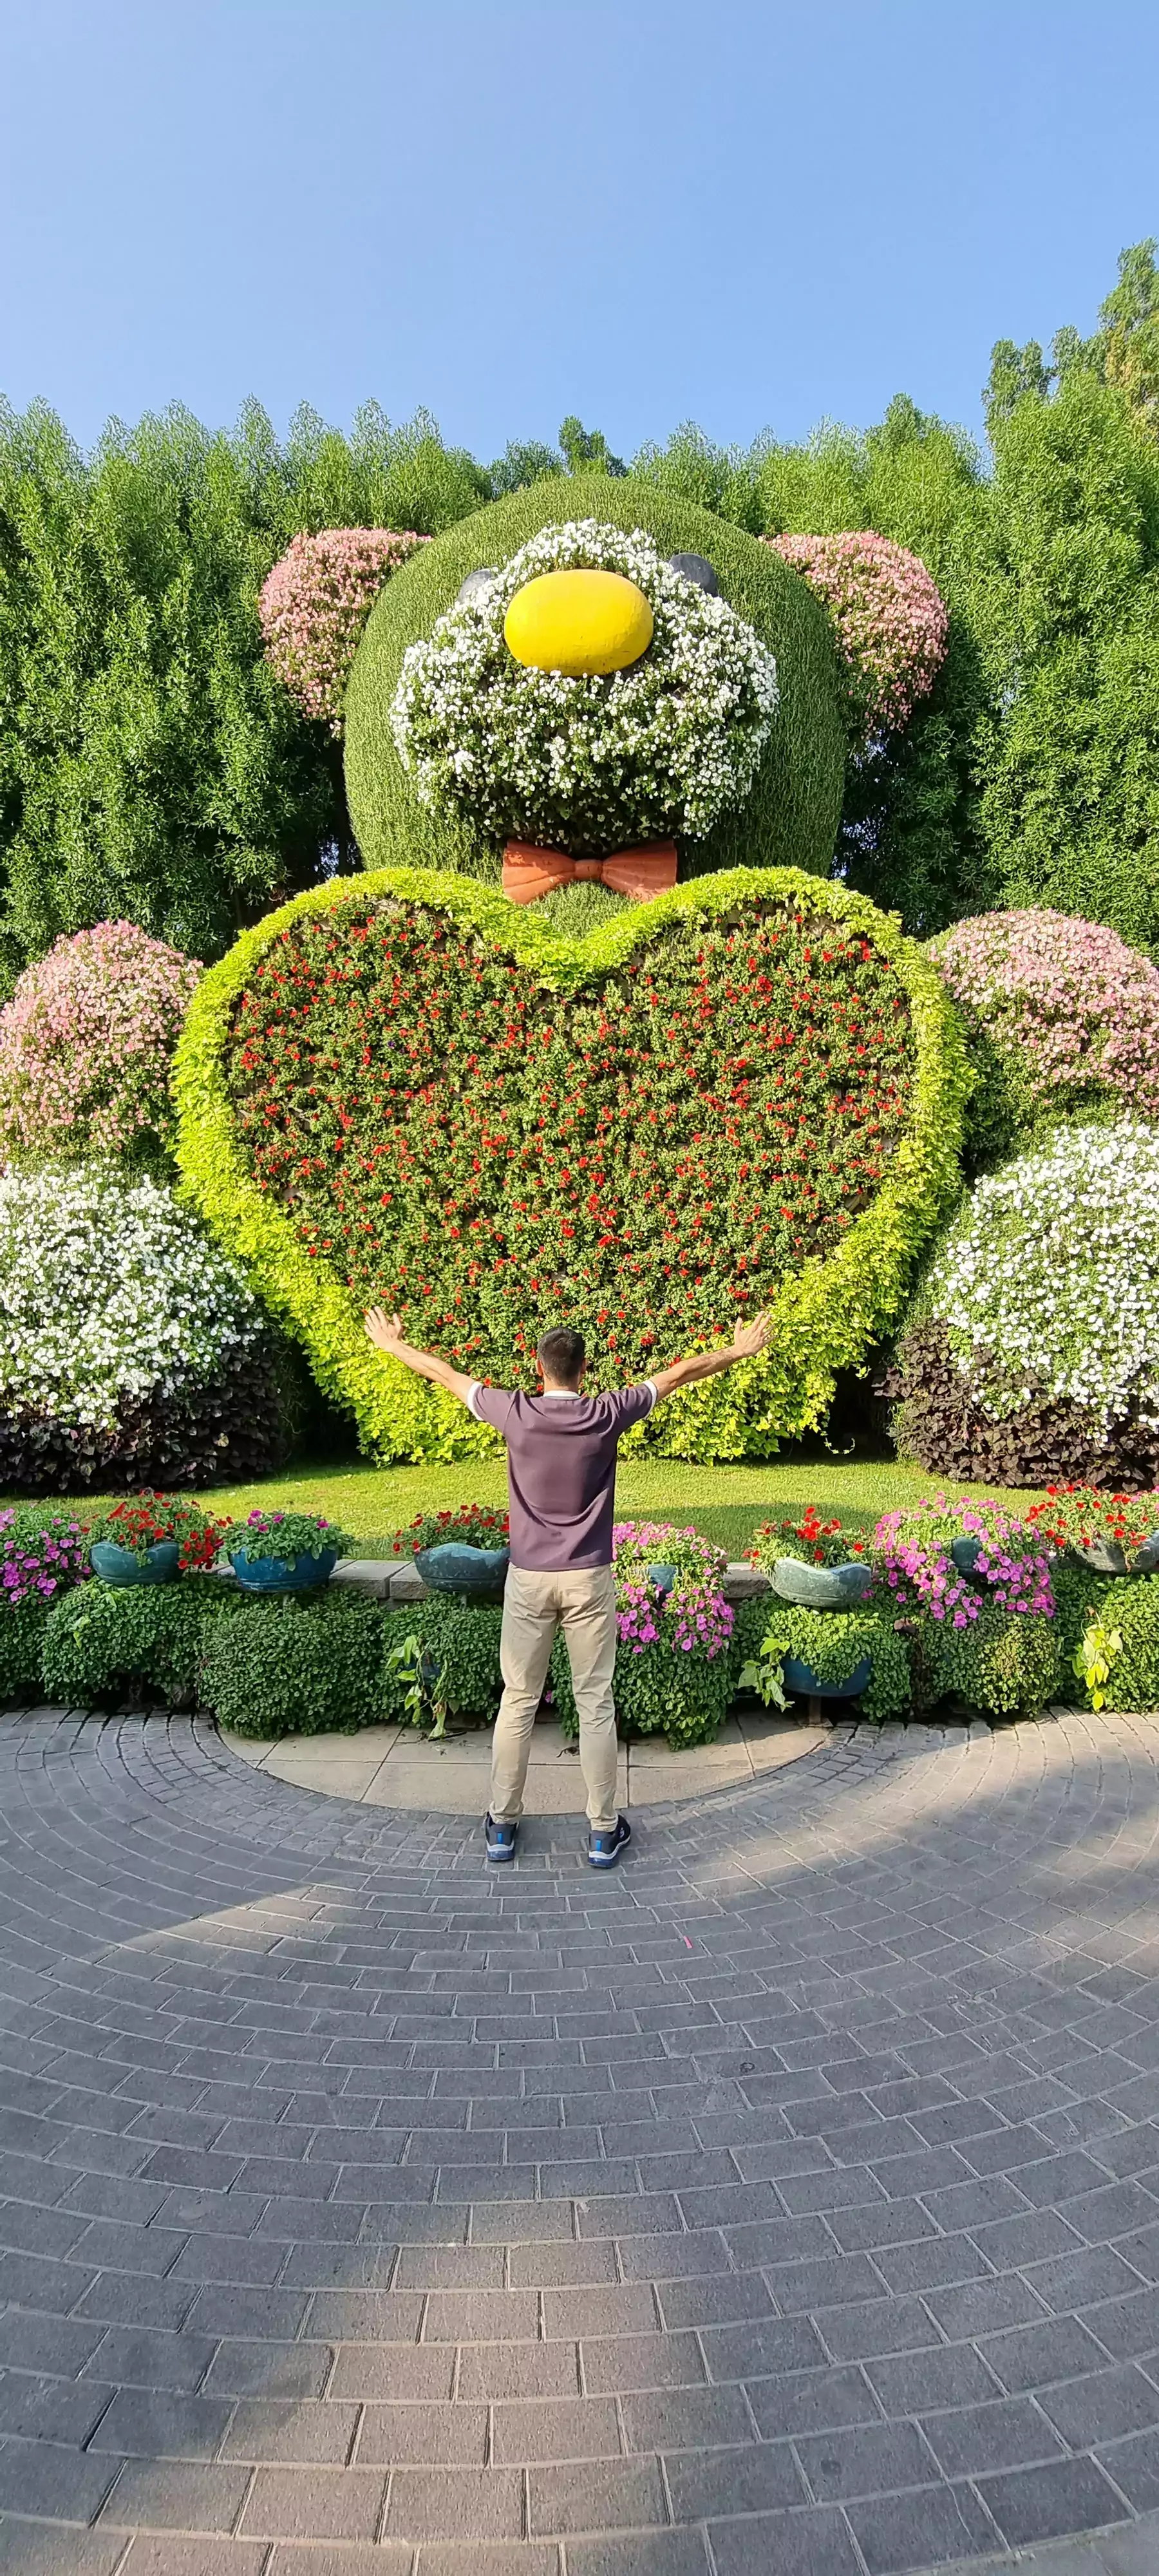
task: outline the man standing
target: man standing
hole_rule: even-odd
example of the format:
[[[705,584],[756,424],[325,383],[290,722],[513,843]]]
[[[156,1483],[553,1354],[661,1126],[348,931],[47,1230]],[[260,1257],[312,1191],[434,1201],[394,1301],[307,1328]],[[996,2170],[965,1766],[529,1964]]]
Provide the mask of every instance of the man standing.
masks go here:
[[[494,1863],[514,1858],[533,1728],[558,1627],[566,1639],[580,1729],[580,1758],[587,1794],[589,1862],[597,1868],[613,1868],[630,1837],[629,1821],[616,1809],[617,1737],[612,1685],[617,1633],[612,1537],[618,1443],[623,1433],[679,1388],[726,1370],[763,1349],[770,1326],[766,1315],[737,1327],[731,1345],[691,1355],[640,1384],[589,1397],[581,1391],[587,1353],[580,1333],[561,1325],[544,1332],[536,1353],[544,1388],[535,1396],[492,1388],[404,1341],[399,1320],[375,1308],[364,1319],[371,1343],[413,1371],[441,1385],[502,1434],[508,1450],[510,1553],[501,1631],[502,1698],[494,1730],[491,1799],[485,1826],[487,1857]]]

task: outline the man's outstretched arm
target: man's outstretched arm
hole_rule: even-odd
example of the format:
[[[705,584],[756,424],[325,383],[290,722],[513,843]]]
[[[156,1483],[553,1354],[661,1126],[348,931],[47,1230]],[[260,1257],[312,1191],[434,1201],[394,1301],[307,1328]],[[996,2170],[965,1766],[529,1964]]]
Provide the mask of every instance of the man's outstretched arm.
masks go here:
[[[683,1386],[728,1370],[742,1359],[754,1356],[766,1346],[771,1326],[771,1317],[766,1313],[736,1327],[732,1343],[722,1348],[689,1355],[653,1377],[658,1402]]]
[[[442,1386],[464,1404],[469,1404],[470,1394],[477,1381],[435,1355],[409,1345],[404,1341],[398,1314],[388,1317],[382,1309],[375,1307],[365,1315],[364,1324],[367,1335],[374,1346],[399,1362],[416,1374]]]

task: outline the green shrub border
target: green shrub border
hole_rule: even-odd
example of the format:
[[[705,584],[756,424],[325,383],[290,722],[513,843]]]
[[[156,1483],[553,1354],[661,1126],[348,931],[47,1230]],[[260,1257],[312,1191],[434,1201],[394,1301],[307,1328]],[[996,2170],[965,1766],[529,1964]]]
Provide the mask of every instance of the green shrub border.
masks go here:
[[[389,869],[312,888],[247,931],[200,983],[185,1021],[174,1068],[183,1190],[225,1248],[242,1263],[267,1307],[304,1348],[321,1391],[354,1413],[362,1448],[384,1463],[495,1454],[495,1437],[451,1398],[373,1351],[336,1270],[320,1256],[310,1259],[281,1214],[254,1183],[239,1151],[223,1074],[232,1013],[258,962],[302,918],[390,899],[445,910],[457,923],[526,964],[548,988],[563,991],[616,968],[658,930],[691,916],[725,913],[747,898],[788,899],[860,932],[896,965],[909,998],[917,1057],[912,1115],[876,1199],[831,1255],[784,1282],[773,1305],[774,1332],[763,1356],[676,1399],[663,1443],[668,1453],[693,1459],[775,1453],[778,1438],[818,1425],[826,1412],[838,1368],[857,1367],[901,1309],[912,1266],[958,1183],[963,1115],[970,1079],[959,1018],[934,965],[902,933],[897,915],[884,915],[866,898],[799,870],[739,869],[685,883],[651,903],[619,910],[581,941],[546,932],[533,915],[471,879],[412,869]]]
[[[820,1680],[838,1684],[849,1679],[866,1656],[873,1658],[870,1682],[856,1700],[826,1702],[834,1721],[864,1717],[876,1723],[907,1713],[911,1705],[911,1677],[907,1645],[888,1610],[869,1607],[824,1611],[784,1603],[775,1597],[760,1596],[738,1606],[737,1631],[741,1660],[758,1659],[764,1636],[772,1630],[787,1655],[806,1663]]]

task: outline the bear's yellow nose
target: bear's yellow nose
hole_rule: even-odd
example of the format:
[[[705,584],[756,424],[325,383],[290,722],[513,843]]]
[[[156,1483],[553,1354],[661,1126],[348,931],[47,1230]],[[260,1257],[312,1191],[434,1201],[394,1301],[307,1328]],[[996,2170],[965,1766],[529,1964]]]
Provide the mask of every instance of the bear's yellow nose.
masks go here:
[[[552,571],[528,581],[510,601],[504,624],[505,640],[515,659],[525,666],[572,676],[610,673],[630,666],[646,651],[653,634],[653,614],[649,601],[633,581],[615,572],[597,568]]]

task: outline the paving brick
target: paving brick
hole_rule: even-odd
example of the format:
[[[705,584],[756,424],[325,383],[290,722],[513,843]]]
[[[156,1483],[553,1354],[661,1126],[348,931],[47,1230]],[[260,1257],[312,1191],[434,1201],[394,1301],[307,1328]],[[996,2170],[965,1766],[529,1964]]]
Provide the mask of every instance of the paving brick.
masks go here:
[[[1100,2461],[1133,2508],[1144,2513],[1159,2506],[1159,2434],[1150,2431],[1112,2443],[1099,2443],[1098,2448]]]
[[[414,2563],[423,2576],[559,2576],[560,2558],[556,2543],[443,2544],[423,2542]],[[380,2547],[364,2576],[394,2576],[395,2552]],[[348,2569],[345,2556],[340,2564],[319,2572],[319,2576],[363,2576],[361,2568]],[[284,2569],[280,2576],[297,2576],[297,2571]],[[276,2559],[270,2576],[279,2576]],[[397,2559],[401,2576],[402,2558]]]
[[[155,2459],[163,2456],[188,2459],[210,2459],[216,2452],[230,2418],[230,2402],[187,2393],[125,2388],[116,2394],[91,2439],[92,2451]]]
[[[886,2415],[917,2415],[927,2408],[959,2408],[985,2404],[999,2395],[999,2385],[993,2374],[970,2345],[962,2343],[867,2361],[864,2366],[865,2376]]]
[[[550,2344],[542,2342],[483,2344],[462,2347],[458,2357],[457,2397],[460,2402],[497,2401],[507,2399],[568,2398],[580,2393],[579,2354],[577,2346],[562,2341]],[[594,2378],[589,2374],[586,2384],[591,2394],[616,2393],[622,2382],[613,2362],[602,2376],[598,2364]]]
[[[412,2400],[403,2404],[367,2404],[359,2431],[357,2457],[359,2465],[399,2466],[405,2463],[473,2466],[483,2463],[487,2437],[487,2412],[483,2404],[418,2404]]]
[[[678,2522],[699,2520],[741,2512],[757,2513],[804,2504],[810,2497],[788,2441],[761,2441],[740,2449],[667,2451],[665,2465],[674,2516]]]
[[[759,2273],[726,2273],[707,2279],[700,2277],[671,2279],[661,2274],[656,2281],[658,2302],[665,2325],[670,2329],[685,2326],[703,2328],[774,2316],[774,2304],[767,2284]]]
[[[125,2576],[261,2576],[266,2552],[265,2543],[215,2539],[209,2541],[166,2534],[163,2540],[140,2534],[133,2539],[125,2564]]]
[[[870,2302],[826,2310],[813,2322],[827,2350],[835,2360],[873,2360],[896,2352],[910,2352],[940,2345],[941,2338],[927,2306],[914,2297],[889,2299],[883,2296]]]
[[[48,2442],[10,2439],[0,2449],[0,2512],[86,2523],[94,2518],[116,2471],[115,2457],[83,2455]]]
[[[1090,2459],[1071,2459],[979,2481],[977,2487],[1004,2540],[1012,2547],[1124,2520],[1126,2509],[1098,2465]]]
[[[845,2516],[831,2508],[804,2512],[779,2512],[714,2523],[708,2528],[717,2576],[758,2576],[758,2571],[776,2571],[776,2576],[863,2576],[865,2561],[858,2558]]]
[[[684,2387],[704,2381],[706,2374],[700,2347],[694,2334],[679,2331],[664,2335],[624,2336],[587,2342],[581,2347],[584,2383],[591,2394],[622,2393],[665,2387]]]
[[[321,2395],[330,2373],[333,2358],[330,2346],[314,2342],[284,2343],[268,2340],[225,2340],[219,2345],[203,2382],[206,2395],[235,2395],[251,2394],[283,2398],[294,2397],[309,2398]]]
[[[879,2420],[880,2407],[868,2374],[854,2367],[832,2367],[825,2369],[748,2380],[747,2397],[761,2434],[769,2440]]]
[[[570,2539],[567,2545],[568,2576],[707,2576],[708,2564],[705,2541],[700,2533],[668,2530],[659,2533],[621,2538]],[[510,2576],[523,2576],[522,2556],[517,2570],[513,2565]]]
[[[743,2444],[752,2441],[752,2423],[741,2387],[701,2386],[624,2396],[620,2404],[628,2451],[639,2454],[712,2445]]]
[[[669,2519],[661,2475],[656,2461],[604,2460],[547,2467],[533,2467],[528,2474],[530,2529],[532,2537],[564,2536],[608,2529],[640,2531],[666,2525]]]
[[[244,2399],[239,2402],[228,2423],[223,2446],[224,2457],[255,2462],[343,2465],[349,2456],[358,2416],[356,2406],[327,2401],[323,2403]]]
[[[130,2528],[141,2525],[226,2534],[234,2529],[251,2478],[247,2468],[131,2459],[124,2464],[106,2501],[101,2518]]]
[[[112,2576],[124,2552],[124,2534],[83,2534],[75,2528],[56,2530],[30,2522],[18,2522],[6,2516],[0,2519],[0,2576]]]
[[[607,2459],[620,2456],[621,2444],[616,2409],[611,2399],[590,2397],[527,2402],[511,2401],[495,2405],[493,2416],[493,2458],[498,2465]],[[694,2392],[681,2392],[679,2397],[666,2397],[664,2404],[680,2403]],[[650,2400],[625,2400],[625,2407],[647,2405]],[[630,2446],[655,2449],[655,2443]]]
[[[952,2486],[928,2487],[852,2503],[848,2508],[848,2519],[863,2555],[868,2576],[902,2576],[902,2571],[932,2568],[977,2555],[994,2537],[985,2513],[969,2485]]]
[[[1095,2375],[1103,2364],[1100,2346],[1077,2319],[1068,2318],[992,2335],[980,2341],[982,2355],[1003,2385],[1012,2392],[1042,2390],[1058,2381]]]
[[[947,2477],[972,2476],[1031,2464],[1065,2454],[1066,2447],[1057,2430],[1040,2407],[1027,2398],[993,2399],[979,2405],[958,2407],[949,2412],[922,2415],[919,2428]]]
[[[439,2470],[406,2467],[397,2469],[391,2476],[384,2536],[391,2539],[430,2540],[519,2539],[523,2520],[523,2481],[520,2473],[496,2468]]]
[[[373,2540],[377,2533],[386,2486],[384,2474],[348,2469],[258,2469],[239,2527],[239,2536],[272,2539]]]
[[[930,2479],[934,2464],[916,2425],[891,2423],[832,2428],[823,2435],[798,2437],[796,2450],[818,2501],[830,2502],[917,2486]]]
[[[337,2544],[292,2542],[275,2546],[262,2566],[262,2576],[412,2576],[416,2555],[408,2542],[395,2545],[344,2543]],[[486,2551],[474,2552],[475,2567],[481,2572],[486,2563]],[[555,2566],[543,2571],[543,2576],[559,2576]],[[504,2576],[513,2576],[509,2567]]]

